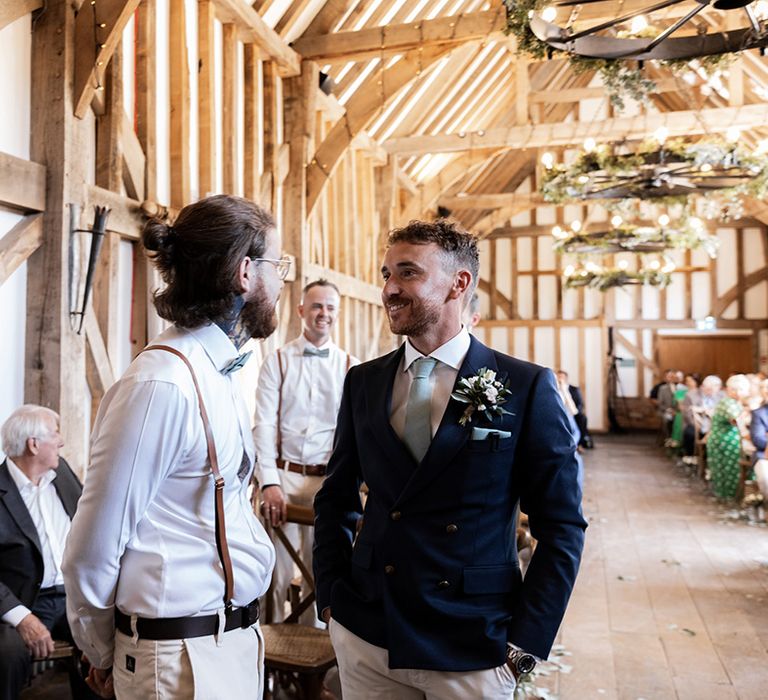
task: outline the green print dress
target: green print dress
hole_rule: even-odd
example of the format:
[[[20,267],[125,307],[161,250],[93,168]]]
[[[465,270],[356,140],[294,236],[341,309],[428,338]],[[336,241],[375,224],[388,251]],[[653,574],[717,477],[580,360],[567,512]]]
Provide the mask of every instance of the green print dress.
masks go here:
[[[713,415],[711,428],[707,444],[707,457],[710,467],[713,489],[716,496],[723,499],[732,499],[736,497],[739,483],[740,469],[739,461],[741,450],[739,428],[731,423],[742,413],[742,407],[739,401],[726,396],[717,405]]]

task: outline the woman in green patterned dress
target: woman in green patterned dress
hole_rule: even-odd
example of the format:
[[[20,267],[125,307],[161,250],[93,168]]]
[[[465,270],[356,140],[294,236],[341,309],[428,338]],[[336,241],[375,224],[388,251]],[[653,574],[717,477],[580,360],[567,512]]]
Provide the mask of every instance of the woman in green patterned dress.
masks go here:
[[[730,376],[726,383],[726,396],[717,404],[712,419],[712,424],[707,442],[707,459],[710,466],[711,479],[715,496],[721,499],[732,499],[736,497],[739,485],[740,471],[741,440],[740,431],[737,421],[746,410],[742,402],[749,393],[750,388],[749,381],[744,374]]]

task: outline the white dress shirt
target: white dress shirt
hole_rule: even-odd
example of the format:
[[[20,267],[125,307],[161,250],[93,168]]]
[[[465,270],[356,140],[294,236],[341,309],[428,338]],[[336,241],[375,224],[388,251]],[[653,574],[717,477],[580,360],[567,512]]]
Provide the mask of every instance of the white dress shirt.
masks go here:
[[[91,462],[64,556],[64,569],[69,621],[75,641],[97,668],[111,665],[114,646],[114,605],[125,613],[150,618],[184,617],[210,614],[223,609],[224,578],[215,540],[214,487],[196,392],[187,366],[178,358],[165,351],[142,352],[106,394],[99,409],[91,440]],[[266,593],[274,563],[274,547],[253,513],[247,494],[254,458],[249,418],[236,373],[224,375],[219,371],[239,353],[227,336],[214,324],[190,330],[171,327],[152,342],[169,345],[184,353],[195,370],[214,437],[221,474],[225,481],[224,500],[227,539],[234,573],[234,604],[239,607]]]
[[[349,366],[359,365],[359,360],[347,354],[331,341],[317,349],[329,349],[329,357],[303,356],[305,348],[316,349],[303,334],[267,357],[262,366],[256,392],[256,406],[253,432],[258,460],[259,482],[262,487],[281,483],[276,463],[278,458],[304,465],[326,464],[330,457],[344,380]],[[280,412],[281,454],[277,455],[277,429],[279,394],[281,382],[278,361],[278,351],[282,362],[283,374],[283,391]]]
[[[463,325],[461,331],[450,340],[429,354],[429,356],[438,360],[430,376],[432,392],[430,417],[432,438],[437,431],[453,390],[459,370],[468,352],[471,340],[467,330]],[[400,438],[404,436],[408,396],[413,378],[411,370],[413,363],[424,355],[412,346],[409,339],[406,339],[404,354],[394,380],[390,417],[391,425]]]
[[[7,457],[6,461],[10,475],[17,488],[34,524],[41,547],[44,569],[41,587],[46,588],[64,584],[61,568],[64,545],[72,523],[55,488],[52,483],[56,476],[56,471],[52,468],[42,476],[37,487],[11,459]],[[2,621],[15,627],[31,612],[25,605],[18,605],[5,613],[2,617]]]

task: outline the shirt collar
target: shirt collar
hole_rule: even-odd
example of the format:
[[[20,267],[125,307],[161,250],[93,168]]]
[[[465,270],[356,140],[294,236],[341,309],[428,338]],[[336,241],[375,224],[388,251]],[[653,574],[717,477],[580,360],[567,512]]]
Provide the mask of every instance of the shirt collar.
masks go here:
[[[333,339],[329,338],[327,342],[320,346],[316,346],[307,339],[303,333],[298,337],[298,348],[302,353],[305,348],[309,348],[321,350],[334,347]]]
[[[25,488],[29,487],[34,488],[34,485],[24,472],[12,461],[9,456],[6,459],[10,475],[20,492]],[[56,477],[55,469],[51,469],[44,473],[39,482],[38,488],[43,488],[49,485]]]
[[[231,340],[218,325],[211,323],[191,329],[187,329],[199,342],[211,360],[217,371],[220,371],[240,354],[237,348]]]
[[[466,327],[462,326],[460,332],[455,336],[428,355],[458,371],[462,364],[469,350],[471,339]],[[403,371],[407,371],[414,361],[425,356],[414,347],[407,338],[405,346],[404,366]]]

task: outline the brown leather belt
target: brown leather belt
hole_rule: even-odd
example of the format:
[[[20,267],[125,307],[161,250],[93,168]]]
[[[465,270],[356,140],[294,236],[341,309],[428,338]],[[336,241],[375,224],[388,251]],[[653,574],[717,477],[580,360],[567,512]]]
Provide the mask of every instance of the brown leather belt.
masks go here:
[[[277,467],[292,472],[302,474],[306,476],[325,476],[327,469],[327,465],[323,464],[309,465],[303,465],[283,460],[278,460]]]
[[[162,618],[137,618],[136,629],[139,638],[151,640],[170,640],[194,638],[215,635],[218,629],[219,619],[217,614],[192,617]],[[234,629],[250,627],[258,621],[260,612],[258,599],[243,607],[230,609],[225,612],[225,633]],[[115,623],[118,630],[128,636],[132,636],[131,617],[115,608]]]

